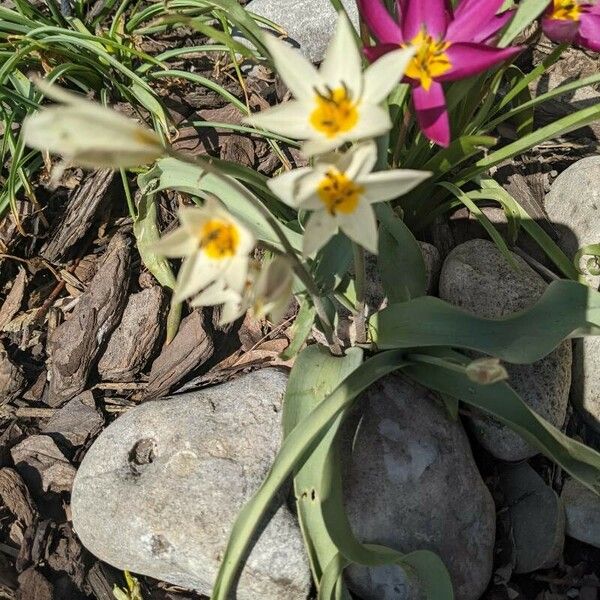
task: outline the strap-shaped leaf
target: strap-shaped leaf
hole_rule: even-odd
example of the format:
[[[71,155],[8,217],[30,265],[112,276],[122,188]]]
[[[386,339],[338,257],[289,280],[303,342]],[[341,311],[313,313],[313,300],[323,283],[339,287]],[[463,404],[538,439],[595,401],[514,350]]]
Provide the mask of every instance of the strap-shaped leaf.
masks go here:
[[[505,382],[488,385],[479,385],[467,377],[463,369],[471,360],[458,353],[445,349],[422,352],[420,357],[411,355],[411,359],[417,364],[403,370],[405,374],[421,384],[439,392],[450,395],[494,417],[511,428],[544,454],[585,485],[600,495],[600,453],[568,437],[530,409],[515,391]]]
[[[259,489],[238,515],[231,531],[229,540],[213,590],[212,600],[228,600],[238,573],[248,550],[266,512],[271,509],[278,492],[291,474],[303,464],[308,452],[314,449],[330,426],[340,413],[351,406],[359,394],[380,378],[400,368],[405,364],[400,350],[381,353],[367,360],[353,372],[305,418],[300,421],[286,437],[267,477]]]
[[[525,364],[534,362],[546,356],[566,338],[600,333],[600,293],[586,286],[573,281],[561,280],[551,283],[536,303],[528,309],[500,319],[490,319],[482,318],[435,297],[422,297],[405,303],[392,305],[373,315],[370,326],[372,340],[379,349],[426,347],[452,347],[473,350],[497,357],[508,362]]]

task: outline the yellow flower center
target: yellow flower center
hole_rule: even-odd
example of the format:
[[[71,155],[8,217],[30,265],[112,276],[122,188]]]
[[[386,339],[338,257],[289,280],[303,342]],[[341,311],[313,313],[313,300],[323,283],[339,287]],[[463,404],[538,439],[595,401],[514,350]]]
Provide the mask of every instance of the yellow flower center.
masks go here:
[[[200,246],[209,258],[218,260],[228,258],[234,255],[238,247],[240,239],[239,231],[235,225],[229,222],[217,219],[209,219],[202,227],[199,233]]]
[[[415,48],[416,52],[407,69],[405,75],[413,79],[420,81],[421,85],[425,90],[429,90],[435,78],[442,75],[451,69],[452,65],[446,51],[450,47],[450,43],[443,40],[436,40],[423,29],[411,40],[409,45]]]
[[[577,0],[554,0],[552,12],[550,16],[552,19],[565,20],[579,21],[582,10]]]
[[[334,217],[337,213],[350,214],[354,212],[365,189],[347,177],[344,173],[331,169],[320,182],[317,189],[317,194],[329,213]]]
[[[356,103],[351,97],[348,89],[344,86],[333,89],[328,88],[325,94],[315,89],[315,107],[310,116],[310,124],[318,131],[322,133],[328,138],[332,138],[342,132],[350,131],[357,123],[359,116]]]

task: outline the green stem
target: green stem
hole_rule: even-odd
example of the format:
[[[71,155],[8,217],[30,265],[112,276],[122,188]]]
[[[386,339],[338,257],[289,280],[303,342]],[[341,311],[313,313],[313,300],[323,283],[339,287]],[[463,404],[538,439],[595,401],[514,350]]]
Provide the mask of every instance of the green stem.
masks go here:
[[[356,344],[362,344],[366,343],[366,317],[365,313],[366,303],[366,269],[364,248],[353,242],[354,265],[355,275],[355,287],[357,303],[354,317],[354,321],[356,330]]]
[[[120,168],[120,173],[123,185],[123,187],[127,203],[129,213],[134,222],[137,220],[138,216],[134,201],[132,197],[130,188],[125,169]]]

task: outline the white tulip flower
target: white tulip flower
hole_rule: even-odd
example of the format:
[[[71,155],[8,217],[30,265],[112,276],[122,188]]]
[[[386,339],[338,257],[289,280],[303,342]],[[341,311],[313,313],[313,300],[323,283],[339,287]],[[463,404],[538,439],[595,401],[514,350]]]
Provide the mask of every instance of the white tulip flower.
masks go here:
[[[220,320],[220,325],[231,323],[243,315],[247,310],[251,310],[255,317],[259,318],[268,317],[275,325],[282,320],[290,303],[292,295],[293,272],[287,258],[283,256],[277,256],[265,265],[258,263],[252,263],[247,273],[247,278],[244,288],[241,293],[227,287],[227,283],[222,278],[216,281],[192,300],[192,306],[209,306],[222,305]]]
[[[195,295],[217,281],[221,281],[224,288],[240,296],[246,286],[248,269],[249,254],[255,245],[255,239],[251,232],[219,205],[218,201],[208,199],[203,207],[185,207],[179,210],[180,227],[165,236],[152,248],[159,255],[170,257],[183,257],[184,261],[179,271],[175,293],[175,301],[182,301]]]
[[[377,148],[373,141],[356,145],[345,153],[325,155],[312,166],[290,171],[269,181],[268,186],[283,202],[296,209],[313,211],[306,225],[303,242],[303,252],[306,257],[319,250],[340,230],[352,240],[375,255],[378,249],[377,223],[372,204],[402,196],[428,178],[432,173],[421,171],[400,169],[372,172],[377,160]]]
[[[362,57],[354,38],[351,24],[343,13],[338,20],[336,30],[319,71],[295,49],[273,36],[265,36],[264,42],[270,52],[279,74],[296,99],[279,105],[243,119],[248,124],[296,139],[306,140],[302,149],[305,155],[312,156],[332,150],[347,142],[376,137],[388,131],[392,125],[388,111],[380,105],[402,78],[414,52],[413,48],[399,49],[386,54],[362,72]]]
[[[68,164],[85,168],[129,168],[151,163],[163,155],[165,151],[158,136],[151,130],[141,126],[135,121],[111,109],[67,91],[40,78],[36,83],[45,96],[58,102],[59,104],[41,108],[38,112],[27,117],[23,124],[24,143],[33,148],[62,156]]]

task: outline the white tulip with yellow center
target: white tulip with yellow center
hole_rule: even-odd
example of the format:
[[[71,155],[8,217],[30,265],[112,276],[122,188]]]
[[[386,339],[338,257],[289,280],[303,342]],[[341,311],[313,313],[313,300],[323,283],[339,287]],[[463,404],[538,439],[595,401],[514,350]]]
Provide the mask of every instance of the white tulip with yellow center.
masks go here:
[[[179,210],[180,227],[163,237],[153,248],[156,254],[168,257],[183,257],[184,261],[179,271],[175,293],[175,301],[182,301],[193,296],[217,282],[222,282],[222,287],[239,296],[243,293],[247,281],[249,254],[255,245],[255,239],[249,230],[221,207],[216,200],[207,200],[203,207],[185,207]]]
[[[220,320],[221,325],[233,322],[244,314],[247,310],[251,310],[256,318],[268,317],[274,324],[278,324],[283,318],[291,300],[292,295],[293,273],[288,259],[283,256],[277,256],[266,264],[251,263],[244,288],[241,293],[228,288],[226,283],[222,278],[216,281],[192,300],[192,306],[207,306],[222,305]]]
[[[372,172],[377,160],[377,150],[374,142],[366,142],[355,146],[345,153],[324,155],[314,166],[293,170],[269,181],[268,186],[282,201],[296,209],[313,211],[306,225],[303,241],[303,253],[309,256],[324,246],[330,238],[340,230],[352,240],[373,254],[377,254],[378,244],[377,224],[372,204],[393,199],[403,195],[431,176],[430,172],[400,169]]]
[[[24,143],[33,148],[63,156],[67,164],[87,168],[129,168],[151,163],[163,155],[165,151],[158,136],[153,131],[141,126],[135,121],[111,109],[67,91],[42,79],[37,79],[36,86],[47,96],[60,104],[43,108],[25,119],[23,126]]]
[[[272,36],[266,36],[264,42],[271,54],[277,71],[296,99],[245,118],[245,123],[296,139],[305,140],[302,150],[308,156],[320,154],[336,148],[347,142],[376,137],[388,131],[392,125],[388,111],[380,106],[401,79],[414,53],[414,48],[401,49],[386,54],[362,72],[362,58],[353,35],[352,26],[345,15],[340,15],[334,35],[319,71],[297,51],[284,42]]]

